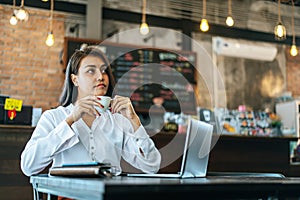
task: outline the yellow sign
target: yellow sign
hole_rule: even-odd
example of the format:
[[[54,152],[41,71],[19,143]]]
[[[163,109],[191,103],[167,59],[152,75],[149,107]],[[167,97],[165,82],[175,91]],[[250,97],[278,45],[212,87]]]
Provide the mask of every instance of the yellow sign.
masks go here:
[[[6,98],[5,101],[4,109],[7,110],[15,110],[19,112],[21,111],[22,107],[22,100],[15,99],[11,98]]]

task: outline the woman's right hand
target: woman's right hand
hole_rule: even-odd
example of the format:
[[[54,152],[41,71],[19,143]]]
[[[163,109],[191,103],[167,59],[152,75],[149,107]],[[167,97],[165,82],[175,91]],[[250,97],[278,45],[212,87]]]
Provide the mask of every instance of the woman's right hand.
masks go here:
[[[97,106],[102,107],[102,106],[98,101],[97,97],[95,96],[87,96],[78,100],[77,100],[74,106],[73,110],[69,116],[67,117],[66,122],[70,125],[77,121],[85,115],[87,115],[86,114],[91,116],[96,117],[100,115],[96,109],[95,110],[95,106]]]

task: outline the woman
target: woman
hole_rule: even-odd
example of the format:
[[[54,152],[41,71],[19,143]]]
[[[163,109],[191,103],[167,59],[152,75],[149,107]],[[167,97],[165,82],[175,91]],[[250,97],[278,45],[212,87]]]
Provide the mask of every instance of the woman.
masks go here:
[[[122,157],[129,163],[136,168],[146,173],[156,173],[159,169],[161,158],[160,154],[146,132],[133,108],[130,98],[116,95],[111,104],[111,111],[108,110],[101,114],[96,111],[95,106],[103,107],[99,102],[97,96],[112,96],[114,85],[114,80],[109,63],[104,54],[95,46],[90,46],[84,45],[81,49],[76,51],[70,59],[66,70],[66,74],[64,86],[60,101],[61,106],[44,112],[41,117],[30,139],[21,155],[21,168],[24,174],[28,176],[39,173],[48,166],[52,161],[52,167],[59,166],[66,163],[71,164],[95,161],[100,162],[108,162],[121,170],[120,162]]]

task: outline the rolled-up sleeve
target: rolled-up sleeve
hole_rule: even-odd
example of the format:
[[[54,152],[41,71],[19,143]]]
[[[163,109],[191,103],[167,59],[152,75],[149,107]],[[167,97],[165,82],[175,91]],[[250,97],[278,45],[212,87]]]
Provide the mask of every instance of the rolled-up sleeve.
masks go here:
[[[51,163],[53,158],[56,154],[69,148],[79,142],[78,138],[70,126],[66,122],[65,120],[58,122],[54,118],[51,112],[46,111],[41,117],[30,139],[27,143],[21,155],[21,168],[24,174],[28,176],[39,173]]]
[[[130,127],[129,131],[125,134],[123,150],[123,156],[126,161],[130,163],[135,167],[139,169],[145,173],[155,173],[159,170],[161,161],[161,157],[160,153],[156,147],[154,143],[147,133],[144,127],[142,125],[134,132],[133,133],[133,128],[129,126]]]

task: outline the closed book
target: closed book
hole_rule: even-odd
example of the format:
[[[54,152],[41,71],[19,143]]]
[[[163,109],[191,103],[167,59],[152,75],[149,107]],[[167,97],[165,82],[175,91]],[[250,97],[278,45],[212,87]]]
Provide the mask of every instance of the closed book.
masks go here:
[[[64,176],[83,177],[111,177],[110,168],[111,168],[110,164],[104,164],[100,163],[96,164],[84,164],[80,163],[82,164],[77,164],[65,165],[51,168],[49,171],[51,176]]]

